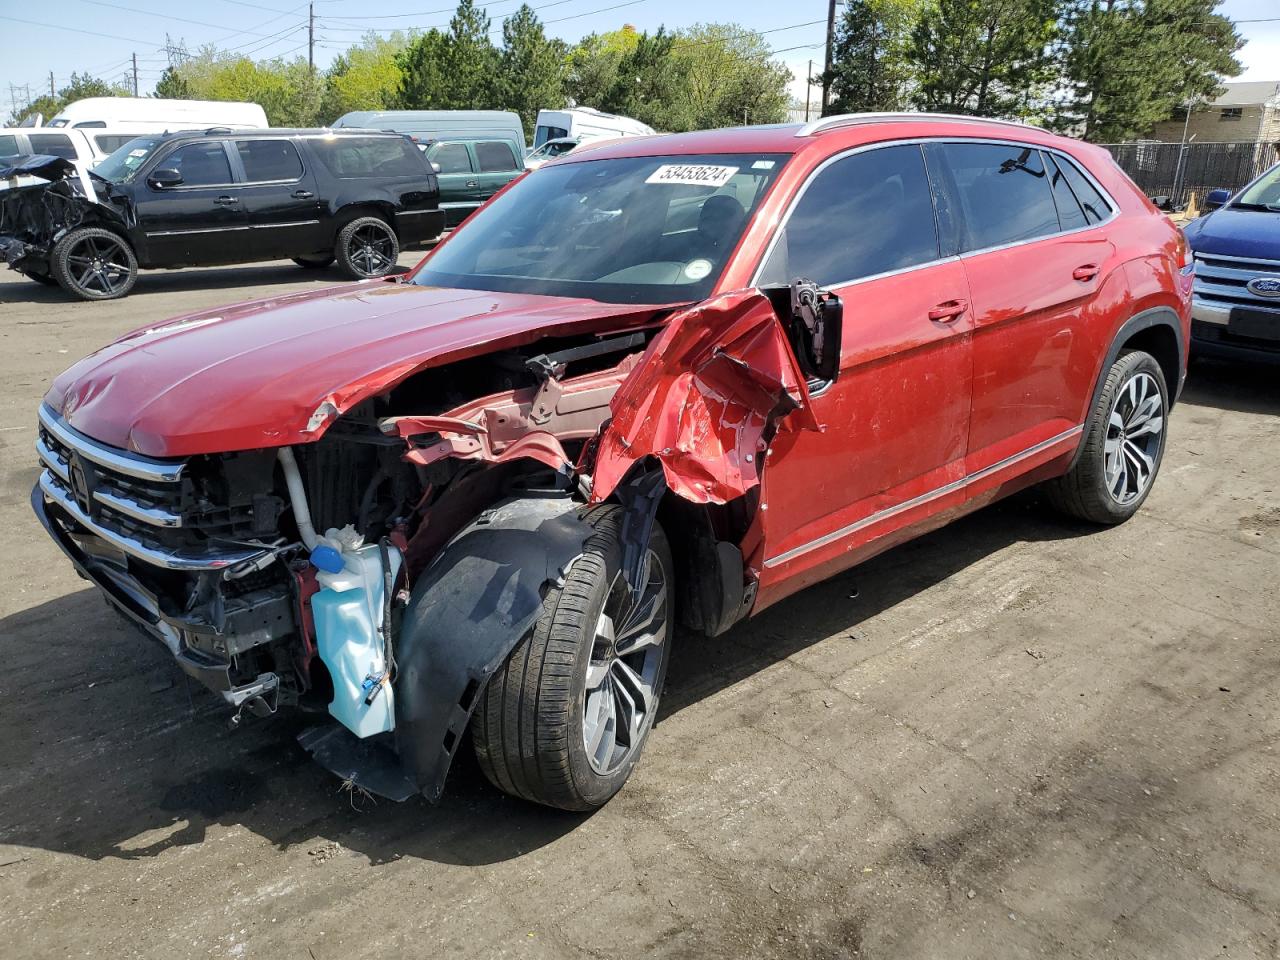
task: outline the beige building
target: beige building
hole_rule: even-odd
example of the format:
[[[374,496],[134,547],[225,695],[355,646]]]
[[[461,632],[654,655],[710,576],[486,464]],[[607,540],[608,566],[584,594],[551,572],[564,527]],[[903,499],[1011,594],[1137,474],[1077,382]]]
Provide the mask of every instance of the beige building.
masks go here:
[[[1280,81],[1228,82],[1224,93],[1213,101],[1196,105],[1186,126],[1186,136],[1197,143],[1228,142],[1253,142],[1274,143],[1280,140]],[[1180,110],[1176,117],[1155,125],[1148,139],[1164,142],[1181,143],[1184,130],[1185,113]]]

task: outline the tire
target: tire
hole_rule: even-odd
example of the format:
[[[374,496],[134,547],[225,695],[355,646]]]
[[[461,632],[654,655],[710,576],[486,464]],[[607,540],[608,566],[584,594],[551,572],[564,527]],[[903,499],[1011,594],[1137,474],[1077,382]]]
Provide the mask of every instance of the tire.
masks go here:
[[[561,586],[548,591],[538,622],[486,685],[472,721],[472,738],[479,764],[487,778],[502,791],[546,806],[584,812],[600,807],[620,790],[634,769],[653,724],[665,676],[673,622],[673,568],[670,547],[661,529],[655,524],[648,547],[643,593],[634,606],[621,567],[621,507],[606,505],[591,509],[585,518],[595,530]],[[619,717],[627,717],[626,704],[642,705],[641,690],[647,690],[648,707],[632,711],[625,736],[617,729]],[[615,657],[614,644],[629,646],[643,636],[653,641]],[[636,628],[649,612],[647,632]],[[606,622],[614,625],[612,640]]]
[[[72,230],[59,240],[54,247],[50,261],[52,276],[65,291],[82,300],[106,300],[124,297],[131,291],[137,280],[138,270],[136,258],[129,244],[117,234],[105,229],[94,227],[83,227]]]
[[[1101,525],[1121,524],[1135,514],[1149,494],[1159,470],[1165,446],[1169,405],[1167,385],[1160,365],[1146,352],[1134,350],[1122,353],[1107,372],[1103,387],[1086,423],[1083,448],[1073,468],[1065,475],[1048,482],[1044,487],[1051,504],[1063,513]]]
[[[375,217],[363,217],[349,223],[339,232],[335,247],[335,257],[342,272],[352,279],[365,279],[386,276],[396,268],[399,254],[399,242],[393,229],[384,221]]]
[[[294,263],[306,269],[319,270],[327,268],[335,262],[335,257],[331,255],[321,255],[309,257],[298,257],[292,258]]]

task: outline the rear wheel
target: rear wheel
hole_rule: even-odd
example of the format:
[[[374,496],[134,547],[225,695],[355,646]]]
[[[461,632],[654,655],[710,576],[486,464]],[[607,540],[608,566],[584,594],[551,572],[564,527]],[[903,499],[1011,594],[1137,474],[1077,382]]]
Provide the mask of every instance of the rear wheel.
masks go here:
[[[354,279],[364,279],[384,276],[396,269],[399,253],[399,244],[394,230],[384,221],[375,217],[364,217],[351,222],[340,231],[335,248],[336,261],[343,272]]]
[[[505,792],[549,806],[578,811],[599,808],[621,789],[636,765],[653,724],[666,671],[672,621],[673,568],[669,544],[656,524],[646,551],[638,597],[633,595],[621,567],[621,508],[611,505],[593,509],[585,518],[595,529],[561,587],[548,591],[538,623],[486,685],[472,724],[473,741],[481,768],[492,783]]]
[[[317,270],[326,268],[335,262],[335,257],[331,255],[318,255],[320,256],[302,257],[298,257],[292,258],[294,263],[304,268]]]
[[[1071,472],[1046,484],[1046,492],[1054,506],[1070,515],[1096,523],[1112,525],[1124,522],[1138,510],[1150,491],[1161,463],[1165,444],[1168,392],[1161,367],[1150,354],[1136,350],[1121,354],[1109,370],[1100,395],[1086,424],[1083,450]]]
[[[51,274],[64,290],[83,300],[104,300],[127,296],[136,282],[138,273],[137,261],[127,242],[109,230],[93,227],[83,227],[70,231],[54,247],[51,258]]]

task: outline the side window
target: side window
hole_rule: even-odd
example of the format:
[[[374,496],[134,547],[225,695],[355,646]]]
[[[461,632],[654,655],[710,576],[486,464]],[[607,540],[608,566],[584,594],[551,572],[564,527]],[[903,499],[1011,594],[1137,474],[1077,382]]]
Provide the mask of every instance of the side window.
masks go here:
[[[1111,207],[1101,194],[1070,160],[1063,158],[1057,158],[1057,164],[1083,209],[1086,218],[1090,224],[1098,223],[1106,219],[1111,214]]]
[[[302,176],[303,168],[296,149],[290,141],[281,139],[267,140],[247,140],[237,141],[236,145],[245,170],[246,181],[254,183],[297,180]]]
[[[231,169],[221,141],[205,141],[182,145],[157,163],[157,169],[173,169],[181,173],[184,187],[194,187],[230,184],[232,180]]]
[[[29,135],[32,154],[50,155],[74,161],[77,157],[76,151],[69,137],[64,134],[39,134],[33,133]]]
[[[455,142],[451,143],[447,142],[437,144],[430,149],[427,155],[428,159],[440,166],[439,173],[445,174],[456,173],[468,173],[472,172],[471,160],[465,143]]]
[[[20,152],[16,137],[13,135],[0,135],[0,157],[5,159],[18,156]]]
[[[357,179],[377,177],[423,177],[430,172],[424,163],[422,155],[414,143],[402,136],[353,136],[344,136],[307,138],[308,149],[333,176],[343,179]]]
[[[99,150],[104,154],[110,154],[134,138],[134,134],[130,133],[128,134],[100,134],[94,135],[94,141]]]
[[[943,143],[938,151],[946,164],[959,195],[961,251],[977,250],[1054,234],[1060,229],[1049,180],[1038,150],[1029,146],[970,143]]]
[[[900,145],[869,150],[835,161],[810,182],[779,234],[761,277],[762,284],[788,283],[797,278],[809,279],[821,285],[833,285],[933,261],[940,257],[930,187],[919,145]]]
[[[507,172],[518,169],[514,153],[508,143],[501,141],[484,141],[475,143],[475,150],[480,172]]]
[[[1061,227],[1064,231],[1078,229],[1088,225],[1084,212],[1060,168],[1052,154],[1044,154],[1044,161],[1049,174],[1054,198]]]

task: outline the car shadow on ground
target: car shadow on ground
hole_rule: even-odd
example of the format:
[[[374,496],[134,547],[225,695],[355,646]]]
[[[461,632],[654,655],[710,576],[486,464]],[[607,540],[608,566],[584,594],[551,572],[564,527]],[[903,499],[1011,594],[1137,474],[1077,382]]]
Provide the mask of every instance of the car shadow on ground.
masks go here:
[[[1249,413],[1280,414],[1280,363],[1227,361],[1212,359],[1196,359],[1191,365],[1180,401],[1190,406],[1197,406]]]
[[[149,859],[169,849],[201,843],[214,825],[243,827],[284,851],[336,842],[380,865],[406,857],[466,865],[492,863],[527,854],[572,831],[586,816],[548,810],[505,796],[487,784],[467,750],[461,751],[441,802],[433,808],[419,797],[399,805],[353,794],[309,758],[293,739],[312,720],[294,717],[229,730],[219,701],[178,673],[167,653],[109,614],[94,589],[84,589],[0,620],[7,655],[0,704],[5,750],[0,759],[0,842],[93,858]],[[678,634],[660,712],[660,722],[819,642],[857,635],[861,624],[987,557],[1020,542],[1057,541],[1094,533],[1095,527],[1058,518],[1031,492],[1016,495],[808,589],[714,639]],[[1244,391],[1236,374],[1218,380],[1200,376],[1189,389],[1188,402],[1203,406],[1263,402],[1267,394],[1260,380]]]
[[[240,288],[282,287],[318,282],[338,284],[352,281],[333,265],[323,269],[304,268],[290,262],[272,262],[247,265],[176,270],[142,270],[128,298],[144,297],[149,295],[202,290],[234,290]],[[0,284],[0,303],[81,303],[56,285],[45,285],[18,277],[18,282]],[[404,274],[428,251],[416,249],[402,253],[404,259],[414,256],[412,264],[400,264],[392,274]],[[247,294],[236,299],[246,299],[252,295]]]

